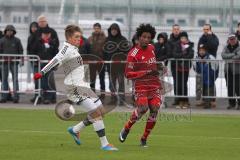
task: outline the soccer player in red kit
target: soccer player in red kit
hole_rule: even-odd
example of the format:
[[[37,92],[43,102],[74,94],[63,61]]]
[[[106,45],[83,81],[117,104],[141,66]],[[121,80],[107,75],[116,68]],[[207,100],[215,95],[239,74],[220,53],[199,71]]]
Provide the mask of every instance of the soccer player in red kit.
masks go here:
[[[128,54],[126,67],[125,72],[125,76],[133,81],[133,92],[135,100],[135,105],[136,109],[133,112],[128,121],[120,133],[119,138],[120,141],[123,142],[125,141],[130,130],[134,123],[138,120],[150,109],[150,112],[145,128],[144,132],[140,140],[140,145],[147,148],[147,139],[151,131],[154,127],[156,122],[157,115],[161,104],[161,96],[160,92],[161,88],[161,82],[159,78],[159,73],[157,69],[156,59],[154,51],[154,47],[151,43],[154,38],[156,33],[155,28],[148,24],[142,24],[136,29],[136,34],[139,42],[136,46],[132,48]]]

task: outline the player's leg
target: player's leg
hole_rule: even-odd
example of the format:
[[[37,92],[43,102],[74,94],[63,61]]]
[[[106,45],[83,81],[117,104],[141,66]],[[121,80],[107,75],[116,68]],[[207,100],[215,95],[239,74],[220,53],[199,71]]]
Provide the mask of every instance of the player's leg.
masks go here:
[[[100,140],[102,149],[105,150],[117,150],[117,148],[116,148],[108,142],[105,132],[105,128],[104,123],[102,117],[105,112],[101,102],[100,99],[96,99],[86,98],[81,104],[85,109],[89,110],[89,117],[91,117],[92,118],[88,120],[91,121],[93,125],[93,127],[98,136]]]
[[[88,119],[90,119],[88,116],[87,118],[79,123],[72,127],[70,127],[69,126],[68,131],[72,136],[73,138],[76,143],[76,144],[80,145],[81,143],[80,138],[79,140],[79,135],[80,131],[86,127],[87,126],[91,125],[93,123]]]
[[[120,133],[119,138],[120,142],[124,142],[126,139],[129,132],[133,125],[134,124],[135,124],[137,120],[139,120],[142,116],[143,115],[148,111],[148,101],[147,97],[143,96],[145,97],[137,97],[136,101],[135,99],[135,104],[136,108],[132,113],[129,120],[128,121],[125,125],[124,127]]]
[[[146,124],[144,132],[141,138],[141,146],[146,147],[147,145],[147,139],[149,135],[154,127],[155,126],[158,113],[159,108],[160,108],[161,103],[161,99],[158,95],[157,97],[155,97],[149,100],[149,105],[150,113],[147,121]]]

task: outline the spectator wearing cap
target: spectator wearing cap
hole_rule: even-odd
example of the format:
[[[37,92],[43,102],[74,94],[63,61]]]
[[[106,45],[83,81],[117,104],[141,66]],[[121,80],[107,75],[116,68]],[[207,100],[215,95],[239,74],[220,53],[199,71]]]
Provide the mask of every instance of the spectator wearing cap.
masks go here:
[[[193,63],[194,69],[200,76],[201,78],[200,84],[202,93],[202,96],[205,96],[207,97],[206,98],[202,98],[202,102],[197,104],[197,106],[201,106],[206,109],[210,108],[214,108],[216,107],[215,98],[208,98],[207,96],[211,96],[215,96],[216,94],[215,80],[217,79],[219,70],[218,67],[218,63],[215,61],[213,61],[217,59],[216,58],[207,52],[206,46],[203,45],[205,44],[200,44],[199,47],[198,54],[196,57],[196,61]]]
[[[176,96],[186,96],[183,98],[177,98],[179,106],[178,104],[177,108],[188,108],[189,106],[189,102],[187,97],[188,95],[188,90],[187,86],[189,74],[189,72],[191,68],[192,62],[191,64],[191,59],[192,59],[194,55],[194,51],[193,49],[194,45],[193,43],[189,41],[187,32],[184,31],[179,34],[180,39],[181,40],[176,43],[176,47],[173,50],[172,55],[175,60],[172,65],[173,65],[173,69],[177,69],[175,70],[176,74]]]
[[[199,40],[198,44],[198,48],[199,50],[199,45],[202,44],[206,47],[208,53],[209,53],[215,57],[217,57],[217,52],[219,44],[219,40],[217,36],[212,32],[212,28],[210,24],[204,24],[203,29],[203,33]]]
[[[56,51],[58,50],[57,46],[58,42],[58,39],[53,38],[52,35],[52,29],[48,27],[46,27],[41,29],[41,36],[37,37],[37,41],[35,47],[36,48],[32,51],[35,53],[39,56],[41,60],[45,60],[45,62],[41,63],[41,69],[47,64],[49,60],[50,60],[56,55]],[[56,103],[56,89],[53,71],[49,71],[41,80],[41,88],[43,92],[42,93],[40,101],[41,101],[45,104],[54,103]]]
[[[240,56],[240,48],[239,43],[235,34],[230,34],[228,37],[227,44],[224,48],[222,52],[222,57],[225,61],[226,59],[225,68],[225,74],[227,89],[228,89],[229,105],[227,108],[228,109],[232,109],[236,107],[236,103],[238,111],[240,108],[240,99],[232,98],[230,97],[240,96],[240,62],[239,64]]]
[[[13,101],[14,103],[18,103],[19,101],[19,95],[18,90],[19,92],[18,73],[18,67],[19,63],[20,62],[12,60],[17,58],[12,57],[6,57],[5,61],[1,64],[2,66],[2,90],[5,91],[9,91],[9,86],[8,79],[9,71],[10,71],[12,75],[13,85]],[[17,34],[15,27],[12,25],[7,25],[4,31],[4,37],[0,39],[0,54],[11,54],[22,55],[23,53],[23,48],[21,42],[21,41],[19,38],[15,37],[16,32]],[[0,101],[2,103],[6,103],[7,99],[9,95],[8,93],[2,93],[2,98]]]

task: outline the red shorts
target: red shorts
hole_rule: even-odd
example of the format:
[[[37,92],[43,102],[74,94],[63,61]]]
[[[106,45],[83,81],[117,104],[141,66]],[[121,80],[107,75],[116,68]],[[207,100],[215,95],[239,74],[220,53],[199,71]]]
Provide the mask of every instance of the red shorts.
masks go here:
[[[161,98],[161,94],[160,94],[159,90],[155,90],[157,91],[146,92],[138,93],[135,94],[135,105],[138,106],[147,106],[160,107],[160,106],[162,102]]]

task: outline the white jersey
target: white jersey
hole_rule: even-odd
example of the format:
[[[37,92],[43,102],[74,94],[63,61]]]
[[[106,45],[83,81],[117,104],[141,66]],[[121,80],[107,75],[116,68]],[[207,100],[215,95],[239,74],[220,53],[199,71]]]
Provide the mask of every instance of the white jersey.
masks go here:
[[[64,44],[62,48],[58,53],[41,71],[45,74],[53,68],[55,67],[62,66],[63,69],[65,74],[64,84],[67,86],[67,95],[70,100],[74,102],[78,102],[80,98],[81,99],[88,97],[92,97],[97,98],[96,94],[91,93],[90,85],[89,82],[86,82],[84,76],[84,68],[82,58],[79,53],[77,47],[70,44],[66,42],[64,42]],[[85,93],[90,93],[94,95],[92,96],[86,95]]]
[[[84,80],[84,68],[83,64],[82,59],[78,51],[78,48],[66,42],[64,42],[64,44],[62,48],[58,53],[42,70],[42,71],[44,74],[46,73],[56,66],[62,66],[65,74],[64,84],[68,85],[79,86],[83,86],[85,87],[89,86],[89,83],[85,81]]]

